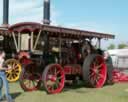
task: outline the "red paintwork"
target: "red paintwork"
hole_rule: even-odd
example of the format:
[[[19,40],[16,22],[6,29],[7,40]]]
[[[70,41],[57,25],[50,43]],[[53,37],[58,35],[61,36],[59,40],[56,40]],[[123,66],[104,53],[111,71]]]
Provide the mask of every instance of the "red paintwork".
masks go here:
[[[18,58],[20,59],[24,57],[29,58],[30,58],[30,56],[28,52],[22,51],[20,53],[19,51]]]
[[[80,65],[67,65],[63,67],[65,68],[64,69],[65,75],[69,74],[67,75],[82,75],[82,70]]]
[[[20,58],[20,62],[24,65],[27,65],[33,62],[32,61],[32,60],[25,57],[24,56],[21,60]]]
[[[18,58],[23,65],[27,65],[33,62],[32,61],[30,58],[30,54],[28,52],[22,51],[18,54]]]
[[[122,72],[116,69],[114,69],[113,72],[113,81],[116,82],[128,82],[128,74]]]
[[[9,31],[12,32],[24,32],[22,31],[27,30],[31,32],[37,30],[35,29],[40,29],[41,28],[41,24],[40,23],[30,22],[20,22],[22,23],[18,23],[13,25],[9,27]]]

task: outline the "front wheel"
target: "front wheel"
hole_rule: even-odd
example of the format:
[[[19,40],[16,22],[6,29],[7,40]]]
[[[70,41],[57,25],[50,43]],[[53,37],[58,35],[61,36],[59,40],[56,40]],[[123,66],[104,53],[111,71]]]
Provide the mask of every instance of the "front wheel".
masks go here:
[[[34,64],[30,64],[26,66],[22,71],[21,76],[20,74],[20,78],[19,82],[20,80],[20,85],[23,90],[26,91],[35,91],[39,89],[41,85],[41,77],[40,73],[39,73],[35,71],[36,67]]]
[[[47,66],[44,71],[43,74],[42,78],[43,80],[44,87],[47,92],[47,93],[52,94],[60,93],[64,87],[65,80],[65,76],[63,68],[58,64],[51,64]]]
[[[83,68],[83,78],[87,86],[93,87],[95,88],[99,88],[103,86],[106,80],[107,76],[107,68],[104,60],[102,56],[97,54],[92,54],[88,55],[84,61]]]

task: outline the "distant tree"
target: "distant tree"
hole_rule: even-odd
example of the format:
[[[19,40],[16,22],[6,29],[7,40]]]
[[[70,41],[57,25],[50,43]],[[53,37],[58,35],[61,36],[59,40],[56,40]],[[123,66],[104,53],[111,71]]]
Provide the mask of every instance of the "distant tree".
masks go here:
[[[128,47],[128,45],[124,43],[122,43],[118,45],[118,49],[122,49]]]
[[[110,44],[107,49],[111,50],[109,49],[115,49],[116,48],[114,44]]]

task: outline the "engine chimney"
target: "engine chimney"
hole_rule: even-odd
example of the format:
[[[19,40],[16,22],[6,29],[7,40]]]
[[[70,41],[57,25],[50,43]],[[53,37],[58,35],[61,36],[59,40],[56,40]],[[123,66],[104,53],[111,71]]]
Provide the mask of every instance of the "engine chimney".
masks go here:
[[[43,24],[49,25],[50,23],[50,0],[44,0],[44,11]]]
[[[3,0],[3,27],[8,27],[8,22],[9,10],[9,0]]]

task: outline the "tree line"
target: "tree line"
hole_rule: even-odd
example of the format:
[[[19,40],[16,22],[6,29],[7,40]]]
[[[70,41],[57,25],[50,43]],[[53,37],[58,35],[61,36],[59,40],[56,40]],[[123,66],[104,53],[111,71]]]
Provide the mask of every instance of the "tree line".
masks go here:
[[[108,50],[115,49],[119,49],[128,48],[128,44],[124,43],[121,43],[117,45],[113,44],[110,44],[107,48]]]

